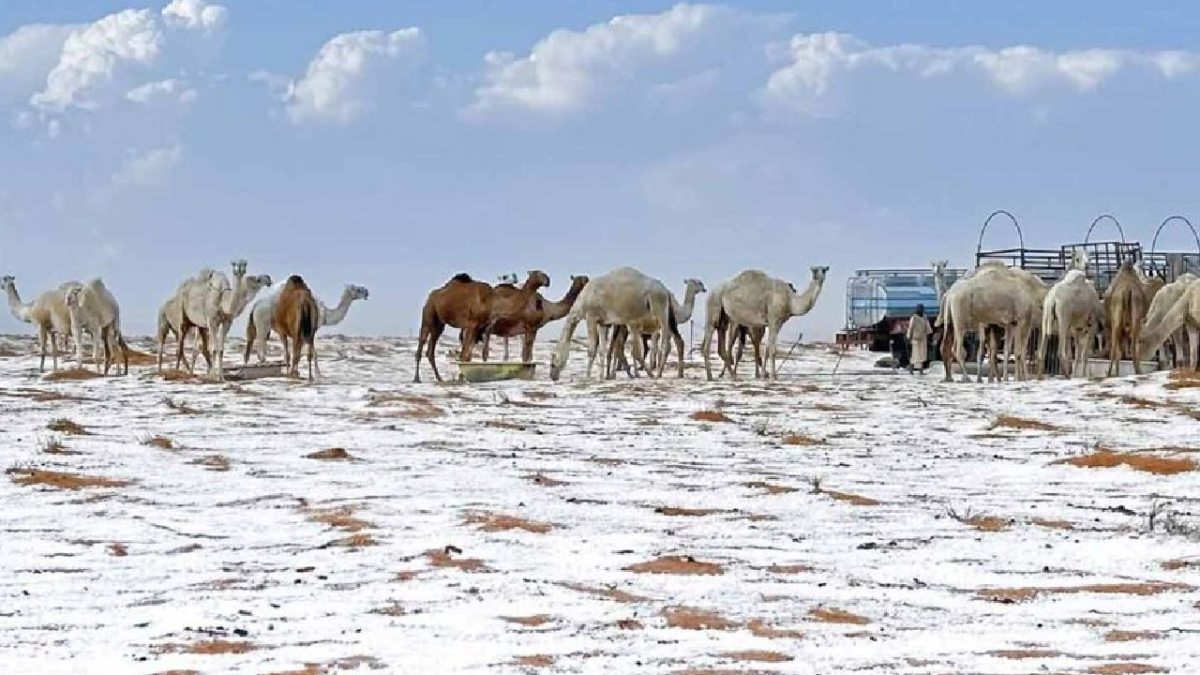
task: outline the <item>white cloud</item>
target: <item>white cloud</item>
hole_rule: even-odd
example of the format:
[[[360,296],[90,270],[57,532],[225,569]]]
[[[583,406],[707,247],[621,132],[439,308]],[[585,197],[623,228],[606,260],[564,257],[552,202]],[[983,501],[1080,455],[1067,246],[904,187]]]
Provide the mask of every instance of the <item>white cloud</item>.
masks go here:
[[[169,25],[208,31],[219,29],[223,24],[228,14],[228,10],[223,6],[209,3],[204,0],[174,0],[161,11],[162,15]]]
[[[33,24],[19,27],[10,34],[0,37],[0,100],[12,98],[26,98],[45,79],[46,75],[56,64],[66,38],[78,27],[69,25]]]
[[[132,154],[111,177],[112,188],[136,186],[151,187],[163,185],[166,181],[170,172],[182,159],[182,147],[176,146],[152,149],[145,152]]]
[[[475,91],[475,101],[463,112],[469,117],[479,118],[500,109],[519,109],[543,113],[565,113],[580,109],[606,85],[637,77],[641,69],[673,59],[741,16],[737,11],[718,6],[679,4],[662,13],[618,16],[605,23],[593,25],[582,31],[557,30],[536,43],[528,55],[521,58],[506,52],[490,52],[485,57],[485,83]]]
[[[849,34],[827,32],[793,36],[786,49],[786,65],[771,73],[763,94],[769,103],[813,115],[828,114],[835,105],[830,99],[836,87],[853,74],[870,70],[914,75],[920,78],[931,79],[956,74],[978,77],[1010,95],[1025,96],[1054,91],[1085,92],[1094,90],[1121,71],[1137,69],[1167,78],[1182,76],[1200,68],[1200,55],[1175,51],[1152,52],[1109,49],[1090,49],[1059,52],[1023,45],[994,49],[978,46],[943,48],[912,44],[874,47]]]
[[[135,103],[148,104],[159,102],[176,102],[183,105],[191,104],[197,97],[197,92],[178,79],[171,78],[163,80],[150,82],[131,89],[125,93],[125,98]]]
[[[56,63],[47,76],[44,89],[31,97],[30,104],[45,112],[61,112],[69,108],[96,109],[111,83],[127,70],[149,69],[158,64],[177,30],[211,32],[220,27],[227,13],[224,7],[205,3],[201,0],[175,0],[160,13],[147,9],[138,10],[128,9],[105,16],[90,24],[73,29],[63,43]]]
[[[284,95],[287,113],[293,122],[328,121],[344,124],[353,121],[368,105],[364,81],[372,70],[386,66],[394,68],[411,69],[424,57],[424,38],[419,28],[405,28],[391,32],[374,30],[339,34],[325,43],[310,63],[304,76],[292,82]],[[269,82],[266,75],[257,78]]]

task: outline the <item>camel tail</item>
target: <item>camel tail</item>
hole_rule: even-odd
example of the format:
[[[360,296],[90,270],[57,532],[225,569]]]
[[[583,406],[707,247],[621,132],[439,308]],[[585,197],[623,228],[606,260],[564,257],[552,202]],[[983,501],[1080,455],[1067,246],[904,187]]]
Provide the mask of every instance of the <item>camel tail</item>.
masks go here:
[[[315,336],[319,323],[319,311],[315,301],[310,296],[307,301],[302,303],[298,319],[299,321],[299,336],[304,340],[311,343]]]
[[[248,363],[257,335],[257,328],[253,311],[251,311],[247,322],[246,337],[245,341],[246,343],[244,357],[244,363]]]

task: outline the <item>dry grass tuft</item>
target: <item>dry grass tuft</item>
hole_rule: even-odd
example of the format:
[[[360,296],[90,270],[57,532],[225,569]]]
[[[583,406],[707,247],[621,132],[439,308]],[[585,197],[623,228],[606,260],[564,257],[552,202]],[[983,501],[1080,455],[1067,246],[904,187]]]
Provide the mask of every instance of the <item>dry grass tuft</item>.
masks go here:
[[[827,623],[861,625],[865,625],[870,623],[869,619],[846,611],[834,608],[822,608],[818,607],[810,610],[808,614],[817,621]]]
[[[730,630],[739,627],[738,623],[727,619],[714,612],[683,606],[663,608],[662,613],[668,627],[690,630]]]
[[[486,532],[494,532],[518,530],[536,534],[545,534],[557,526],[553,524],[533,521],[509,515],[485,512],[469,513],[465,520],[466,524],[478,525],[480,530]]]
[[[820,478],[814,477],[809,480],[813,494],[822,494],[836,500],[846,502],[858,506],[876,506],[882,503],[877,500],[855,494],[823,489]]]
[[[825,445],[827,441],[797,433],[787,433],[780,442],[784,445],[795,446],[810,446]]]
[[[745,487],[760,489],[764,489],[766,493],[771,495],[788,493],[798,491],[797,488],[760,481],[753,481],[744,483]]]
[[[406,615],[407,613],[398,601],[392,600],[389,604],[370,610],[370,613],[380,615],[397,617]]]
[[[1130,631],[1112,630],[1105,634],[1104,639],[1108,642],[1121,642],[1164,639],[1168,636],[1164,633],[1155,631]]]
[[[1135,470],[1161,475],[1170,475],[1195,470],[1198,462],[1188,457],[1165,457],[1158,455],[1143,453],[1125,453],[1106,450],[1100,450],[1091,454],[1055,461],[1054,464],[1064,464],[1085,468],[1108,468],[1124,465]]]
[[[780,565],[776,564],[765,568],[766,571],[775,574],[799,574],[814,571],[811,566],[800,564]]]
[[[720,575],[724,573],[722,566],[716,563],[698,561],[690,556],[664,556],[654,560],[627,566],[624,570],[636,573],[686,575]]]
[[[1063,656],[1063,653],[1055,650],[1043,649],[1000,649],[986,652],[988,655],[1013,660],[1053,658]]]
[[[228,458],[219,454],[215,454],[189,461],[189,464],[202,466],[211,471],[228,471],[230,467],[230,462]]]
[[[1172,411],[1196,419],[1200,419],[1200,412],[1191,408],[1185,404],[1167,401],[1158,401],[1141,397],[1129,395],[1125,395],[1118,398],[1121,402],[1136,408]]]
[[[156,435],[152,436],[148,436],[141,441],[143,445],[169,450],[173,449],[177,449],[178,446],[169,438],[161,435]]]
[[[762,619],[754,619],[747,624],[747,628],[754,636],[763,638],[774,639],[798,639],[804,636],[804,632],[796,630],[780,629],[771,628]]]
[[[1168,381],[1163,387],[1168,390],[1176,390],[1200,387],[1200,372],[1179,369],[1171,371],[1168,376]]]
[[[785,662],[794,660],[794,657],[778,652],[762,650],[745,650],[741,651],[726,652],[721,655],[726,658],[738,661],[757,662],[770,662],[774,663]]]
[[[342,538],[333,540],[323,545],[322,548],[347,548],[354,549],[378,545],[378,543],[371,535],[364,533],[359,533]]]
[[[165,369],[159,373],[163,381],[177,383],[183,382],[198,383],[204,381],[199,377],[186,371],[174,369]]]
[[[1134,583],[1101,584],[1092,584],[1075,586],[994,588],[981,589],[975,593],[978,598],[993,602],[1009,604],[1027,601],[1046,594],[1074,594],[1078,593],[1121,594],[1147,596],[1176,591],[1190,591],[1194,588],[1186,584],[1165,582],[1146,582]]]
[[[447,546],[442,549],[434,549],[425,552],[425,556],[430,566],[436,568],[451,568],[466,572],[486,572],[491,570],[481,559],[473,558],[454,558],[451,554],[461,554],[461,550],[451,546]]]
[[[528,627],[536,627],[541,626],[551,621],[549,616],[542,614],[527,616],[501,616],[500,618],[506,622]]]
[[[43,380],[52,382],[65,381],[81,381],[94,379],[102,377],[102,375],[91,370],[76,368],[53,371],[43,376]]]
[[[202,655],[244,654],[259,649],[257,645],[248,641],[233,641],[218,639],[205,640],[189,644],[163,644],[154,648],[154,652],[160,654],[178,653]]]
[[[319,509],[310,509],[306,511],[307,516],[310,521],[324,524],[348,532],[360,532],[361,530],[373,528],[375,526],[369,522],[356,517],[354,507],[347,506]]]
[[[48,430],[69,435],[92,435],[83,426],[67,418],[60,418],[52,420],[47,426]]]
[[[40,442],[39,451],[44,454],[61,455],[78,455],[83,453],[78,451],[70,450],[63,444],[60,438],[56,437],[51,437]]]
[[[1039,421],[1007,415],[1000,415],[992,424],[988,429],[992,430],[1000,428],[1023,429],[1045,431],[1059,431],[1058,427]]]
[[[25,486],[45,486],[59,489],[74,490],[89,488],[116,488],[130,485],[133,481],[77,474],[47,470],[18,468],[11,468],[5,471],[14,483]]]
[[[354,458],[343,448],[337,447],[306,454],[305,457],[310,459],[325,460],[349,460]]]
[[[626,618],[620,619],[616,622],[617,627],[622,630],[640,630],[644,628],[643,624],[635,619],[631,618]]]
[[[701,410],[695,412],[690,416],[693,420],[712,423],[728,423],[733,420],[720,411],[712,410]]]

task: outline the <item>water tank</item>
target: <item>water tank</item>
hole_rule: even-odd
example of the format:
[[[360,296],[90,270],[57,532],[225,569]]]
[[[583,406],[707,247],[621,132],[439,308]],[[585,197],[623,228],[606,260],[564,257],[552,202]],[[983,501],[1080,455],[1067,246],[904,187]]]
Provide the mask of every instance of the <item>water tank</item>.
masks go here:
[[[939,311],[937,290],[931,269],[881,269],[877,270],[860,270],[848,281],[847,296],[847,325],[852,328],[872,326],[886,319],[907,318],[912,315],[918,305],[924,305],[928,317],[935,317]],[[946,285],[952,284],[961,274],[962,270],[946,270]]]

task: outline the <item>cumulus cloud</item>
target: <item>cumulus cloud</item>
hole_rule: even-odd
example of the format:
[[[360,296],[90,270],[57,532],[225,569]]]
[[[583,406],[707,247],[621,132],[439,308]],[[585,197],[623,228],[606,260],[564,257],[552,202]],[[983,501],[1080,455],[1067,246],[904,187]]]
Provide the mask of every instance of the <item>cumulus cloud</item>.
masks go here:
[[[607,86],[637,77],[641,69],[669,62],[744,16],[737,12],[720,6],[679,4],[659,14],[623,15],[581,31],[557,30],[535,44],[528,55],[520,58],[509,52],[490,52],[485,57],[484,84],[476,90],[474,100],[464,112],[469,118],[480,118],[502,109],[518,109],[540,113],[559,114],[578,110]]]
[[[373,30],[339,34],[324,44],[308,66],[304,76],[291,82],[283,96],[288,116],[295,123],[310,121],[326,121],[344,124],[352,122],[368,105],[365,81],[373,71],[388,69],[392,72],[412,70],[424,56],[424,38],[420,30],[414,27],[388,32]],[[269,75],[256,78],[269,82]]]
[[[67,38],[78,27],[71,25],[33,24],[20,27],[10,34],[0,37],[0,98],[7,98],[6,94],[12,94],[24,98],[41,83],[57,61]]]
[[[164,185],[171,171],[182,160],[182,147],[176,146],[157,148],[143,152],[131,154],[111,177],[112,188],[135,187],[152,187]]]
[[[994,49],[978,46],[944,48],[910,44],[876,47],[845,33],[825,32],[793,36],[785,50],[785,64],[770,75],[763,94],[769,103],[815,115],[830,113],[831,95],[838,86],[855,74],[871,71],[912,75],[922,79],[935,79],[955,74],[982,79],[1009,95],[1024,96],[1053,91],[1086,92],[1094,90],[1121,71],[1136,69],[1169,79],[1190,73],[1200,68],[1200,55],[1175,51],[1154,52],[1110,49],[1090,49],[1060,52],[1024,45]]]
[[[90,24],[73,29],[62,44],[57,61],[46,77],[45,88],[34,94],[29,101],[34,107],[46,112],[61,112],[70,108],[93,110],[99,107],[105,89],[124,73],[150,69],[159,62],[178,31],[213,31],[220,27],[227,13],[224,7],[207,3],[202,0],[175,0],[160,12],[128,9],[105,16]]]
[[[195,89],[191,88],[185,83],[178,79],[170,78],[144,84],[127,91],[125,97],[130,101],[143,104],[150,104],[164,102],[173,102],[185,105],[194,101],[198,95]]]

